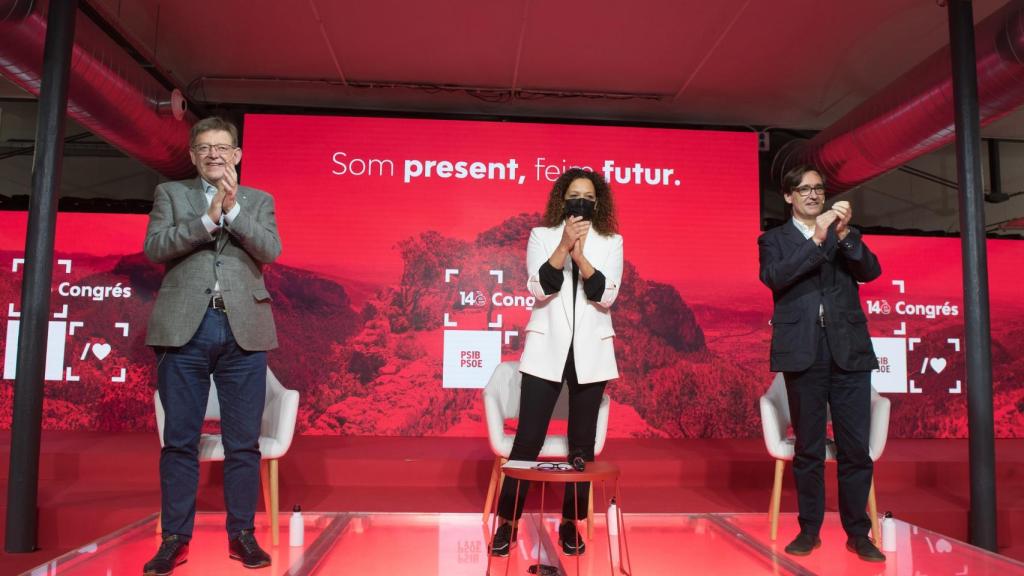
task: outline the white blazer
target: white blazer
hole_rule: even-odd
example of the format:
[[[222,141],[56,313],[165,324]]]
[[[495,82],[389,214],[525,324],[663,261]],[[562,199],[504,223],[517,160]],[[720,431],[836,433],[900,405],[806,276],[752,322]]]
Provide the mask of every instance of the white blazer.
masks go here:
[[[617,234],[605,236],[591,230],[584,246],[584,255],[596,270],[606,276],[605,289],[600,302],[589,301],[583,291],[584,280],[580,275],[576,293],[576,305],[574,310],[572,287],[572,260],[568,255],[563,265],[563,283],[560,291],[549,295],[544,293],[539,277],[539,269],[550,257],[560,242],[565,223],[553,228],[539,227],[531,229],[527,250],[528,289],[536,300],[530,319],[525,329],[525,343],[520,362],[520,371],[550,381],[561,382],[569,347],[573,345],[576,371],[579,383],[584,384],[610,380],[618,377],[613,341],[615,334],[612,324],[610,307],[617,298],[623,270],[623,238]]]

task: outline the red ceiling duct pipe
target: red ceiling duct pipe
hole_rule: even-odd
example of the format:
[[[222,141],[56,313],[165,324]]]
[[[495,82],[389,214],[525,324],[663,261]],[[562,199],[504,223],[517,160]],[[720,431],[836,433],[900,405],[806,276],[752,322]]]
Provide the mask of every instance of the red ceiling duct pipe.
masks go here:
[[[786,170],[803,161],[817,166],[824,172],[831,193],[844,192],[927,153],[954,141],[954,115],[951,59],[948,45],[931,56],[810,140],[793,141],[779,151],[772,163],[772,183],[777,186]],[[981,126],[986,125],[1013,111],[1024,102],[1024,0],[1014,0],[978,24],[975,29],[979,103]]]
[[[187,153],[190,127],[196,118],[186,110],[185,100],[179,91],[169,92],[144,70],[89,19],[78,13],[68,92],[68,115],[96,135],[168,178],[183,179],[195,173]],[[0,73],[28,92],[38,96],[43,63],[46,23],[43,7],[29,0],[0,0]]]

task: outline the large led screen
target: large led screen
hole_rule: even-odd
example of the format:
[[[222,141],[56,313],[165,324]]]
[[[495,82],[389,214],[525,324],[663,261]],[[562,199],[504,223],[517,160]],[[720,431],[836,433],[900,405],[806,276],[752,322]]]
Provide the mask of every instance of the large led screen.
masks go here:
[[[621,293],[612,310],[620,378],[611,383],[611,437],[756,437],[761,433],[757,401],[772,379],[767,364],[771,297],[756,278],[759,204],[756,139],[753,133],[573,125],[372,118],[252,115],[245,117],[241,182],[275,195],[284,253],[267,271],[282,346],[270,354],[270,364],[285,385],[302,392],[299,428],[305,434],[485,436],[480,391],[497,362],[518,359],[533,301],[526,289],[525,249],[530,227],[538,226],[553,180],[570,165],[603,172],[611,181],[627,262]],[[46,424],[48,428],[119,430],[152,428],[153,355],[141,342],[161,271],[141,254],[146,217],[63,213],[59,221],[47,371]],[[963,311],[958,239],[867,237],[882,263],[883,277],[861,288],[882,369],[873,376],[876,387],[894,400],[891,435],[907,437],[965,436]],[[1024,373],[1024,356],[1011,345],[1024,317],[1013,291],[1024,243],[989,241],[997,431],[1000,436],[1020,436],[1021,387],[1012,375]],[[25,214],[0,212],[0,303],[7,313],[0,341],[4,365],[0,425],[8,426],[18,310]]]

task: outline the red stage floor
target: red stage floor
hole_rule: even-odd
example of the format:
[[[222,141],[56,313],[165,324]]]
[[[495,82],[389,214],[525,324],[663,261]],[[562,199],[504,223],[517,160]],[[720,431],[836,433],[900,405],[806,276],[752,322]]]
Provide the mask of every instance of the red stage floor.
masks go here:
[[[770,542],[765,514],[627,514],[625,520],[633,575],[644,576],[691,574],[754,575],[802,575],[971,576],[1024,574],[1024,564],[897,520],[898,551],[889,553],[886,564],[865,563],[844,549],[845,538],[836,515],[829,512],[822,535],[823,547],[806,558],[786,556],[781,549],[797,529],[795,515],[785,513],[780,520],[780,541]],[[177,576],[248,574],[271,576],[329,575],[478,576],[487,573],[486,531],[479,514],[353,513],[305,514],[305,547],[289,548],[286,521],[281,528],[281,545],[271,548],[268,523],[262,514],[257,518],[258,536],[272,555],[274,564],[269,569],[250,572],[228,558],[223,513],[199,513],[188,562],[174,571]],[[556,569],[552,574],[611,574],[604,515],[596,517],[594,538],[588,544],[587,553],[578,559],[557,553],[556,516],[526,515],[521,523],[519,542],[508,559],[492,559],[489,573],[524,575],[537,560]],[[141,566],[159,546],[153,516],[27,572],[33,576],[104,576],[141,573]],[[624,573],[619,553],[612,551],[615,573]]]
[[[485,440],[477,438],[303,437],[297,437],[288,456],[281,460],[281,510],[288,511],[296,502],[308,510],[356,510],[390,513],[465,513],[480,515],[494,458]],[[38,552],[0,555],[0,575],[16,574],[155,513],[160,505],[158,464],[159,444],[154,433],[102,433],[44,432],[40,460]],[[600,458],[617,463],[622,471],[621,491],[629,513],[670,513],[679,517],[701,513],[766,513],[775,469],[761,439],[721,440],[612,439]],[[897,518],[962,541],[968,538],[969,474],[966,440],[892,440],[875,469],[879,511],[892,511]],[[999,553],[1024,561],[1024,446],[1024,439],[997,440],[998,537]],[[222,466],[203,465],[198,498],[198,510],[223,514]],[[0,494],[6,493],[10,432],[0,432]],[[781,509],[790,514],[797,509],[790,470],[786,470]],[[826,467],[826,510],[836,511],[835,465]],[[0,499],[0,539],[5,533],[6,503]],[[538,510],[539,491],[532,491],[526,510]],[[149,541],[142,555],[151,554],[156,545]],[[791,537],[784,526],[780,538]],[[841,538],[836,550],[843,553]],[[135,566],[127,574],[140,573]]]

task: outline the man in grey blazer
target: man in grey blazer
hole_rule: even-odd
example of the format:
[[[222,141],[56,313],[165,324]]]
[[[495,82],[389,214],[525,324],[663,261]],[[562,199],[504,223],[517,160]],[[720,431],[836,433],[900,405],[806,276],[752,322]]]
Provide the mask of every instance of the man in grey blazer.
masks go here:
[[[160,184],[156,189],[143,249],[149,259],[165,266],[165,273],[148,326],[146,344],[154,347],[157,357],[158,392],[166,415],[160,461],[163,541],[155,557],[143,567],[145,576],[165,576],[186,560],[194,523],[196,494],[199,476],[198,446],[210,388],[210,376],[215,378],[221,413],[221,430],[225,447],[224,489],[230,557],[253,569],[270,565],[270,556],[260,548],[253,535],[255,509],[259,487],[259,434],[265,398],[266,351],[277,347],[276,331],[263,274],[264,266],[274,261],[281,251],[273,198],[266,192],[238,185],[235,167],[241,158],[235,125],[215,116],[199,121],[191,130],[190,157],[198,172],[197,179]]]

